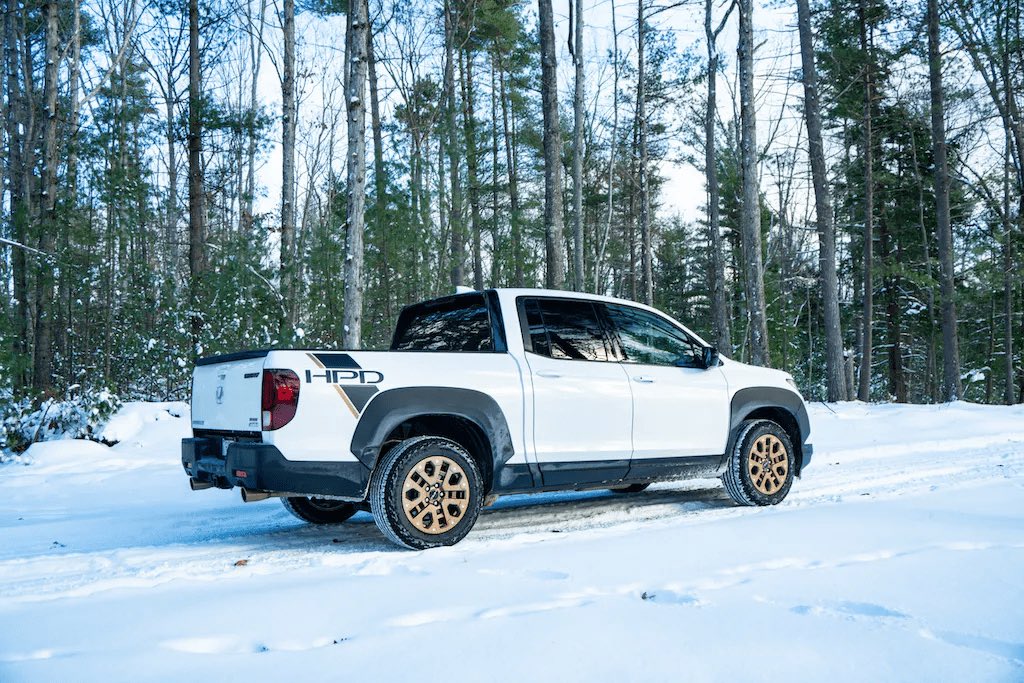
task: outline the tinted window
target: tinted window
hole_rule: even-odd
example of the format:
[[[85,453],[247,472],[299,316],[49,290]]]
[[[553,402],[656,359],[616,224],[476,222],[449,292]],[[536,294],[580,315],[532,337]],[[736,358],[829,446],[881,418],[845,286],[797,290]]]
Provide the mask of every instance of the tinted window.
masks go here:
[[[526,320],[528,341],[533,352],[540,355],[551,356],[547,335],[537,300],[533,299],[525,303]]]
[[[608,361],[608,356],[603,330],[593,306],[590,302],[552,299],[539,299],[526,301],[528,332],[535,353],[561,359]]]
[[[474,294],[455,297],[425,303],[406,309],[400,317],[391,350],[473,352],[485,352],[493,350],[490,321],[483,295]]]
[[[656,365],[662,365],[690,367],[702,367],[702,347],[684,332],[661,317],[645,311],[627,306],[609,304],[604,307],[614,327],[624,355],[623,362]]]

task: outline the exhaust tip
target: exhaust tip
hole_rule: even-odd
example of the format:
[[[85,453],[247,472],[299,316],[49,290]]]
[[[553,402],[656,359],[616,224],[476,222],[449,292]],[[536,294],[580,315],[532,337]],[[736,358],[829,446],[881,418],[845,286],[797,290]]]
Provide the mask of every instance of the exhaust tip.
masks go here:
[[[208,482],[201,481],[195,478],[190,478],[189,481],[190,489],[193,491],[205,490],[214,486],[212,483]]]
[[[263,491],[256,491],[241,487],[241,495],[242,501],[247,503],[265,500],[271,497],[271,494]]]

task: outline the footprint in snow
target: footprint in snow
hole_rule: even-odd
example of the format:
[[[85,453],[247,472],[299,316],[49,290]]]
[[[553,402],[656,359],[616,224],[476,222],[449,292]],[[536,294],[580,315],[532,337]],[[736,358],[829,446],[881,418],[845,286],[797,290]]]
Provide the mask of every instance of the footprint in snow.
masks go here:
[[[640,597],[642,601],[653,602],[660,604],[667,604],[697,606],[704,605],[703,601],[691,594],[680,593],[669,590],[660,590],[656,591],[643,592]]]
[[[517,570],[495,569],[487,568],[478,570],[478,573],[490,576],[498,576],[521,577],[547,581],[560,581],[568,579],[570,575],[568,573],[554,570]]]
[[[934,633],[925,630],[920,633],[924,637],[935,640],[940,640],[954,646],[963,647],[1011,661],[1019,665],[1024,665],[1024,643],[1003,641],[979,635],[946,631]]]
[[[831,606],[823,605],[814,606],[800,605],[792,607],[790,611],[799,615],[832,615],[877,618],[890,618],[903,619],[908,618],[907,614],[873,603],[849,601],[842,601]]]
[[[159,645],[165,649],[186,654],[207,654],[211,655],[263,653],[274,651],[305,651],[340,644],[349,640],[348,637],[331,638],[327,637],[316,638],[311,641],[283,641],[270,644],[260,641],[251,641],[232,636],[209,636],[166,640]]]

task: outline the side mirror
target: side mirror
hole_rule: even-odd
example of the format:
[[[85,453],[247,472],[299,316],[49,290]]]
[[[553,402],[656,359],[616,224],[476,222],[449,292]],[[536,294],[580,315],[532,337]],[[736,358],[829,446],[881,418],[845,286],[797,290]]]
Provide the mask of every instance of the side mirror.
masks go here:
[[[719,365],[719,352],[714,346],[708,346],[703,348],[702,359],[704,369],[710,369]]]

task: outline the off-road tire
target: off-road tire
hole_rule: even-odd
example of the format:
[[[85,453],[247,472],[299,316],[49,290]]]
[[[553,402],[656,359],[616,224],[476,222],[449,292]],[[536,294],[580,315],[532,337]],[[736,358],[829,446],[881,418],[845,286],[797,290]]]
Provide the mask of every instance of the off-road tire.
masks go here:
[[[382,457],[371,478],[369,499],[372,514],[379,529],[391,542],[404,547],[420,550],[455,544],[467,535],[478,518],[484,498],[483,481],[478,465],[465,449],[453,441],[439,437],[422,436],[404,440]],[[407,480],[413,477],[414,469],[432,459],[445,459],[455,464],[465,476],[464,481],[457,482],[468,498],[453,525],[443,509],[454,510],[448,504],[448,498],[441,498],[441,508],[428,507],[420,511],[417,521],[422,525],[428,514],[446,521],[451,528],[433,533],[427,533],[411,521],[404,505],[409,490]]]
[[[628,494],[639,493],[647,489],[650,485],[650,483],[636,483],[609,489],[611,492],[619,494]]]
[[[781,426],[770,420],[756,419],[742,422],[739,426],[728,457],[727,467],[722,479],[726,491],[737,504],[747,506],[764,506],[777,504],[785,498],[791,488],[796,469],[795,454],[791,439]],[[770,458],[771,472],[762,471],[760,463],[754,462],[755,456]]]
[[[286,510],[299,519],[310,523],[319,525],[344,523],[360,509],[356,503],[317,498],[297,497],[285,497],[280,499]]]

